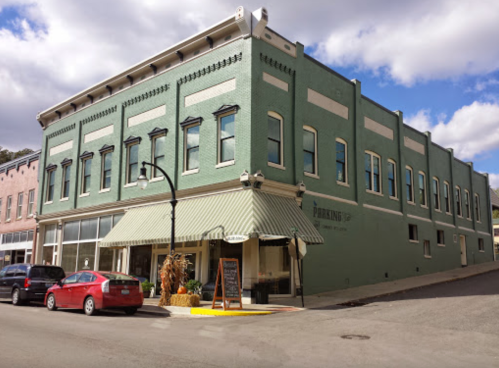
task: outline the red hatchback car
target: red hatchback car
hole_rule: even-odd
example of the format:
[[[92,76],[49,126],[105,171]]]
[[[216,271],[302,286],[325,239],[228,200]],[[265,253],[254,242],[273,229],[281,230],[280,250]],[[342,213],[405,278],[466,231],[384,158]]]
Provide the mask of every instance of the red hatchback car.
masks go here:
[[[127,315],[132,315],[143,305],[143,297],[142,286],[140,281],[126,274],[115,272],[89,271],[79,271],[62,280],[47,290],[45,297],[45,304],[50,311],[54,311],[58,308],[68,308],[83,309],[87,315],[93,315],[99,310],[104,308],[123,309]]]

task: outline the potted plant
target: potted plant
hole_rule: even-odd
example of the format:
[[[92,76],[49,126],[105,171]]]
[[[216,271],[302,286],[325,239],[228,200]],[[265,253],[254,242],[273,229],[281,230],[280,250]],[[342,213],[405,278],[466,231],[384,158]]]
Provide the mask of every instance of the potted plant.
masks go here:
[[[195,294],[200,295],[201,293],[202,287],[202,283],[199,281],[192,279],[188,281],[185,286],[189,293],[191,294]]]
[[[153,283],[148,281],[149,280],[144,280],[146,281],[142,282],[142,287],[144,298],[149,298],[151,293],[151,289],[155,286],[154,285]]]

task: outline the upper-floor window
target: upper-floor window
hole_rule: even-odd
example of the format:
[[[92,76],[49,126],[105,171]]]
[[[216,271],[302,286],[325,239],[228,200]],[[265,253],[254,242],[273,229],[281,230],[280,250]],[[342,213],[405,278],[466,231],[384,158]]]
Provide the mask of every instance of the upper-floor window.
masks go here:
[[[458,186],[456,186],[456,207],[457,215],[461,217],[462,217],[462,207],[461,192],[461,188]]]
[[[222,115],[218,117],[219,125],[219,135],[218,158],[218,163],[225,163],[234,161],[235,157],[235,113],[231,113],[227,115]]]
[[[127,169],[126,184],[135,183],[138,177],[139,163],[138,152],[139,154],[139,143],[128,145],[127,150]]]
[[[439,180],[437,177],[433,177],[432,184],[433,194],[434,206],[435,210],[440,210],[440,187]]]
[[[318,175],[317,164],[317,131],[310,127],[304,125],[303,132],[303,143],[304,165],[304,174]]]
[[[388,188],[389,196],[392,198],[397,198],[397,191],[396,182],[397,178],[396,171],[396,164],[394,160],[390,159],[389,158],[387,167],[388,175]]]
[[[23,201],[24,197],[24,192],[23,194],[22,192],[18,194],[17,209],[17,214],[16,218],[20,219],[22,216]]]
[[[419,202],[421,206],[426,207],[427,207],[427,198],[426,191],[427,193],[426,186],[426,176],[424,172],[420,171],[419,174]]]
[[[446,213],[451,214],[451,207],[450,190],[450,186],[448,182],[444,182],[444,193],[445,209]]]
[[[348,159],[347,150],[347,145],[346,141],[340,138],[336,138],[336,179],[338,183],[348,184],[348,164],[347,157]]]
[[[479,222],[481,221],[480,204],[480,198],[478,194],[476,192],[475,195],[475,207],[476,221]]]
[[[54,197],[55,176],[55,169],[53,170],[49,170],[47,173],[47,187],[46,198],[46,202],[52,202]]]
[[[414,198],[413,179],[413,170],[410,166],[406,166],[406,196],[407,202],[412,203],[414,203]]]
[[[102,160],[101,175],[101,190],[105,189],[109,189],[111,187],[112,173],[112,161],[113,151],[102,152],[102,157],[101,162]]]
[[[366,190],[381,193],[381,185],[380,181],[381,171],[380,164],[381,160],[380,156],[372,152],[366,151],[365,154],[365,170]]]
[[[466,217],[467,219],[471,219],[470,202],[470,195],[469,191],[465,189],[465,199],[464,204],[465,202]]]
[[[70,184],[71,167],[72,165],[70,164],[66,164],[68,165],[63,166],[63,174],[62,193],[62,198],[69,198]]]
[[[166,160],[165,156],[166,148],[166,135],[158,135],[152,138],[152,143],[153,163],[158,166],[164,169]],[[152,171],[152,177],[155,178],[161,177],[164,175],[156,167]]]
[[[12,200],[12,196],[8,196],[7,198],[6,215],[6,219],[8,222],[11,218],[11,212]]]
[[[82,168],[82,194],[88,193],[90,192],[91,182],[91,176],[92,158],[88,158],[84,160],[83,159]]]
[[[271,166],[276,165],[280,167],[284,166],[283,161],[283,118],[279,115],[273,112],[269,112],[267,117],[268,121],[268,162]]]
[[[199,123],[185,127],[185,136],[184,147],[184,170],[186,172],[199,169],[199,160],[200,138],[200,124]]]
[[[32,216],[34,213],[34,207],[35,193],[35,189],[33,189],[29,191],[28,204],[28,216]],[[1,206],[1,201],[0,203],[0,208]]]

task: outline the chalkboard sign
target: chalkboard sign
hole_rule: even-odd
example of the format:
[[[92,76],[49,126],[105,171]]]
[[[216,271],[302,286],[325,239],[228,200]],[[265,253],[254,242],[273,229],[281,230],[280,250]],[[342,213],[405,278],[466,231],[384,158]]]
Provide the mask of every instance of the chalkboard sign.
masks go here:
[[[220,260],[217,275],[215,291],[212,305],[212,309],[217,308],[222,308],[225,310],[242,309],[241,294],[239,271],[239,264],[237,259],[230,259],[222,258]],[[239,307],[231,307],[231,302],[235,301],[239,303]],[[222,301],[222,305],[216,305],[216,300]],[[221,289],[223,295],[219,296],[219,288]]]

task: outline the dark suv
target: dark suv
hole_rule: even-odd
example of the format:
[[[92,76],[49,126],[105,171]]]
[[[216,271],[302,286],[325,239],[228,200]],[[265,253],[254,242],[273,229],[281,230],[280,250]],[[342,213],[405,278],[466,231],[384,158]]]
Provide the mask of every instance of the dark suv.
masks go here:
[[[28,264],[15,264],[4,267],[0,272],[0,298],[11,298],[14,305],[19,305],[31,301],[43,301],[46,293],[47,289],[65,277],[65,273],[61,267],[55,266],[36,265]]]

